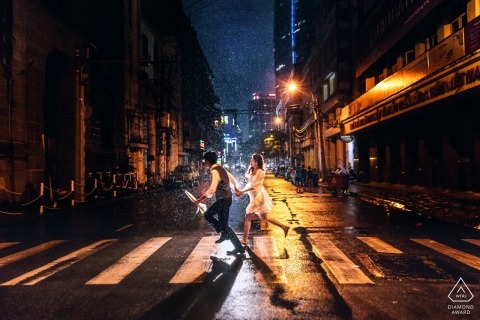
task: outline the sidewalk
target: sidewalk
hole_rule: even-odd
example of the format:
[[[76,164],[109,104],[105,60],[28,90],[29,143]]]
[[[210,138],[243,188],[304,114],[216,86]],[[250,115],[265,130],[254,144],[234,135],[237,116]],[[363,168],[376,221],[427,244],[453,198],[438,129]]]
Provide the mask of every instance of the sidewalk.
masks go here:
[[[420,187],[410,187],[402,185],[394,185],[383,183],[361,183],[355,182],[350,185],[349,189],[350,195],[379,206],[383,206],[392,212],[402,214],[406,218],[410,218],[419,222],[430,219],[445,221],[470,228],[480,230],[480,193],[466,192],[458,192]],[[31,214],[22,213],[20,206],[11,205],[4,203],[0,203],[0,228],[5,226],[30,220],[40,218],[38,210],[32,210]],[[54,212],[46,212],[45,215],[58,214],[61,210],[69,211],[103,204],[108,201],[122,201],[130,199],[139,195],[145,195],[142,193],[128,195],[114,199],[107,199],[97,202],[79,205],[76,209],[70,207]],[[323,192],[328,192],[325,185],[319,185]],[[161,188],[150,192],[162,192]]]
[[[43,209],[43,213],[40,212],[40,205],[41,201],[36,201],[32,205],[24,206],[17,202],[13,203],[9,202],[0,202],[0,228],[20,223],[42,219],[48,217],[53,217],[74,212],[80,212],[83,210],[88,210],[93,207],[103,206],[108,205],[114,202],[124,202],[158,192],[163,192],[163,188],[157,188],[146,191],[134,191],[121,193],[119,189],[119,195],[115,197],[108,197],[96,199],[91,199],[85,202],[76,202],[74,207],[72,208],[70,198],[58,203],[58,207],[51,207],[45,206]]]
[[[480,193],[446,190],[416,186],[408,186],[397,184],[370,182],[364,182],[350,181],[349,192],[351,197],[355,197],[378,206],[381,206],[392,215],[420,224],[424,221],[430,220],[443,221],[470,228],[475,229],[480,231]],[[319,184],[319,192],[326,193],[330,193],[327,189],[327,184],[324,182]]]
[[[448,190],[444,190],[414,186],[395,185],[384,183],[354,183],[350,185],[349,191],[354,195],[366,201],[397,211],[414,216],[420,221],[423,219],[434,219],[448,222],[463,226],[480,230],[480,193],[466,192],[459,192]]]

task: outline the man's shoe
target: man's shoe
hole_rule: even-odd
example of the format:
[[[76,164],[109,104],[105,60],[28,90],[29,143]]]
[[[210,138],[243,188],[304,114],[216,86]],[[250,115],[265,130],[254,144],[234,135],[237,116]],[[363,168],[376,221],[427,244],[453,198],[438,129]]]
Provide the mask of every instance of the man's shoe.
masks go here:
[[[245,249],[243,248],[241,249],[236,249],[229,251],[227,251],[227,255],[236,255],[240,254],[241,255],[245,254]]]
[[[229,238],[226,232],[222,232],[220,238],[214,242],[216,243],[220,243],[226,240],[229,240]]]

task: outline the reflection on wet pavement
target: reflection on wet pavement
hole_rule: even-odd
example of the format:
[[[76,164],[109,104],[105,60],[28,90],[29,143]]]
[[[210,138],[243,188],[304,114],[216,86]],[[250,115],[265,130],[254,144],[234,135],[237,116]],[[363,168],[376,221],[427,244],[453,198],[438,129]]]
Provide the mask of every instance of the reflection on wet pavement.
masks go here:
[[[383,206],[387,211],[392,210],[399,210],[416,216],[425,219],[435,219],[442,220],[473,228],[480,229],[480,199],[468,198],[457,198],[439,193],[433,193],[426,189],[415,192],[400,189],[398,190],[387,188],[383,188],[360,185],[351,186],[358,194],[361,199],[379,206]]]

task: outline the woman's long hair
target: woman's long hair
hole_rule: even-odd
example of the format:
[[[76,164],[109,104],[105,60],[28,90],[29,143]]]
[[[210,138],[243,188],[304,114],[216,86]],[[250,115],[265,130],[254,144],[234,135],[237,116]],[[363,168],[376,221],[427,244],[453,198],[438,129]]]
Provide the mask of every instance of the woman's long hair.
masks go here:
[[[252,155],[253,160],[257,162],[258,166],[258,168],[263,170],[264,160],[263,161],[263,156],[260,154],[255,153],[255,154]],[[253,167],[251,167],[248,172],[251,173],[253,173]]]

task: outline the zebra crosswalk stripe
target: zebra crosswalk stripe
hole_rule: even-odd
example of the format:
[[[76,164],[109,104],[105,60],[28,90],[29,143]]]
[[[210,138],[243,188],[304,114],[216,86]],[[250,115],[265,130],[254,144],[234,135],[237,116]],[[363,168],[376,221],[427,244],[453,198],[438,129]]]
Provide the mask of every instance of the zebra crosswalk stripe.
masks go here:
[[[253,238],[253,245],[254,251],[256,256],[262,260],[268,267],[273,275],[275,275],[274,279],[268,282],[277,283],[287,283],[287,279],[283,265],[279,264],[278,258],[278,252],[276,244],[274,237],[270,236],[259,236]]]
[[[137,247],[128,254],[123,257],[117,262],[90,280],[85,283],[88,285],[111,285],[120,283],[121,281],[133,271],[149,257],[172,238],[170,237],[156,237],[148,240],[141,245]]]
[[[202,237],[173,277],[168,283],[201,283],[210,270],[213,264],[211,256],[215,256],[219,260],[227,263],[235,257],[225,255],[226,251],[231,249],[231,242],[215,243],[217,237]],[[340,284],[374,284],[357,265],[356,265],[329,239],[324,236],[315,234],[307,237],[311,244],[313,250],[322,260]],[[91,285],[111,285],[118,284],[136,269],[165,244],[173,238],[170,237],[154,237],[141,244],[112,265],[84,284]],[[104,239],[77,250],[45,265],[1,284],[0,286],[11,286],[19,284],[28,285],[34,285],[96,252],[118,241],[117,239]],[[268,267],[274,277],[261,279],[258,272],[255,277],[256,281],[267,281],[279,283],[287,283],[287,277],[279,256],[275,238],[271,236],[254,236],[253,241],[253,251],[249,251],[251,260],[255,263],[254,259],[260,259],[262,264]],[[480,271],[480,258],[476,256],[450,247],[430,239],[409,239],[415,242],[454,259]],[[0,267],[28,257],[64,243],[67,240],[55,240],[0,258]],[[376,237],[356,237],[376,251],[382,253],[402,254],[401,250]],[[0,249],[10,247],[20,242],[4,242],[0,244]],[[461,239],[475,245],[480,245],[480,239]]]
[[[480,270],[480,258],[478,257],[461,251],[450,247],[430,239],[411,239],[411,240],[429,248],[440,253],[448,256],[469,266],[478,270]]]
[[[72,265],[86,257],[108,246],[117,241],[117,239],[107,239],[98,241],[90,245],[75,251],[54,261],[11,280],[1,284],[1,286],[10,286],[18,284],[33,285]]]
[[[2,242],[4,243],[0,243],[0,249],[3,249],[17,244],[21,242]]]
[[[206,273],[211,267],[212,263],[210,256],[214,254],[216,250],[216,241],[219,237],[203,237],[199,242],[187,259],[168,283],[200,283],[204,280]]]
[[[128,224],[124,226],[120,228],[119,227],[116,231],[115,229],[115,232],[120,232],[130,228],[134,225],[132,224]]]
[[[324,262],[325,264],[335,277],[340,284],[373,284],[373,281],[368,278],[360,269],[359,266],[355,265],[340,249],[336,247],[332,241],[323,236],[315,235],[313,236],[308,236],[307,238],[311,244],[314,251]]]
[[[6,266],[7,265],[11,263],[28,257],[41,252],[49,249],[65,242],[67,242],[64,240],[53,240],[28,249],[10,255],[2,258],[0,258],[0,267]]]
[[[402,254],[402,251],[394,247],[382,240],[376,237],[359,237],[361,236],[357,237],[357,238],[365,243],[376,251],[382,253]]]
[[[473,244],[477,246],[480,246],[480,239],[462,239],[463,241]]]

